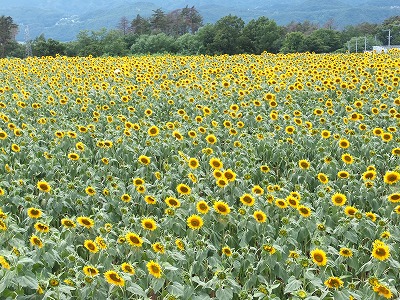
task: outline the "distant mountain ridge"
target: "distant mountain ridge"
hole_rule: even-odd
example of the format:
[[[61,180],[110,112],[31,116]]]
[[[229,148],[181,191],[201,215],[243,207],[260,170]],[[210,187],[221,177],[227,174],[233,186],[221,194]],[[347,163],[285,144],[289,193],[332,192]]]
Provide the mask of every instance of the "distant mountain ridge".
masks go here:
[[[46,38],[51,38],[62,41],[69,41],[75,39],[80,30],[98,30],[104,27],[109,29],[116,28],[121,17],[126,16],[130,21],[138,14],[145,17],[149,17],[155,9],[160,8],[166,12],[187,6],[195,6],[204,19],[204,23],[213,23],[224,16],[231,14],[241,17],[245,22],[264,16],[274,20],[281,26],[293,21],[301,22],[307,20],[322,25],[330,19],[334,19],[334,25],[340,30],[347,25],[358,24],[363,22],[378,23],[391,16],[400,15],[400,4],[398,0],[273,0],[266,1],[260,0],[241,1],[237,0],[221,0],[217,1],[205,0],[150,0],[146,1],[124,0],[68,0],[19,0],[7,1],[3,0],[0,15],[11,16],[20,27],[20,31],[17,37],[18,41],[23,41],[25,37],[25,25],[29,26],[30,38],[34,38],[43,33]]]

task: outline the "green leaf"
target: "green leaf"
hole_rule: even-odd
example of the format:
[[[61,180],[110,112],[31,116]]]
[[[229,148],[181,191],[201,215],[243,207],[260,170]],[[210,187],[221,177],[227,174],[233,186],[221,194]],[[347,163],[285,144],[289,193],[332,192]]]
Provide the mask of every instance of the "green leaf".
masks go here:
[[[163,286],[165,282],[165,279],[163,278],[159,279],[153,279],[152,282],[153,283],[152,287],[154,291],[155,292],[159,291]]]
[[[138,295],[145,298],[147,297],[146,292],[137,284],[133,283],[132,282],[128,288],[127,286],[127,291],[128,291],[136,295]]]
[[[168,287],[168,292],[176,296],[183,296],[184,294],[184,286],[178,282],[174,282],[173,284]]]
[[[288,281],[288,284],[285,286],[284,293],[292,293],[300,289],[302,285],[302,282],[294,277],[295,276],[291,276]]]
[[[38,285],[38,282],[36,278],[27,276],[19,276],[17,280],[19,285],[23,287],[28,287],[33,289],[37,289]]]
[[[216,291],[216,295],[217,299],[222,300],[231,300],[233,297],[233,290],[229,288],[220,288]]]

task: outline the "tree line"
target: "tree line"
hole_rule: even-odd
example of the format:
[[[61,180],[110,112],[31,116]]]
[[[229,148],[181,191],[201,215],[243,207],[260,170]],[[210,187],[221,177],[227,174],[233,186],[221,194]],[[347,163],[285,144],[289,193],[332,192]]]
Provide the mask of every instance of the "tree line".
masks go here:
[[[391,30],[391,45],[400,44],[400,16],[390,17],[380,24],[364,23],[356,25],[347,26],[342,30],[337,30],[333,19],[320,26],[309,21],[299,22],[292,22],[284,26],[280,26],[273,20],[266,17],[260,17],[245,23],[241,17],[230,15],[223,17],[213,24],[203,24],[203,18],[194,7],[187,7],[166,13],[161,9],[154,10],[152,15],[147,18],[137,15],[132,21],[123,16],[119,21],[115,29],[108,30],[104,28],[96,31],[83,30],[77,35],[76,40],[69,42],[61,42],[50,38],[46,39],[43,34],[28,42],[34,56],[53,56],[57,54],[71,56],[119,56],[141,54],[166,53],[188,55],[205,54],[209,55],[246,53],[259,54],[265,51],[272,53],[312,52],[319,53],[342,52],[361,52],[365,50],[371,50],[373,45],[387,45],[389,41],[388,30]],[[24,58],[27,54],[27,44],[16,43],[15,38],[18,28],[11,17],[0,16],[0,53],[1,57],[11,56]]]

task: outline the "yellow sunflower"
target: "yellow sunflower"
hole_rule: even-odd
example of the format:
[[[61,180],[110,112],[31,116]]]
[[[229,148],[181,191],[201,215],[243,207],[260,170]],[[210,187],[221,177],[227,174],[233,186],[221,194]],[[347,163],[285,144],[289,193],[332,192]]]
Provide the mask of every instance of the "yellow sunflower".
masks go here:
[[[320,249],[316,248],[310,252],[310,256],[313,261],[313,262],[319,266],[325,266],[327,263],[327,259],[325,251],[324,251]]]
[[[162,275],[162,269],[160,265],[156,262],[152,260],[146,264],[149,274],[153,276],[153,277],[160,278]]]
[[[105,271],[104,276],[107,282],[113,285],[122,286],[126,285],[125,284],[125,282],[123,278],[116,272],[112,270],[110,270],[106,272]]]
[[[187,218],[187,224],[190,229],[196,230],[200,229],[203,225],[204,224],[203,220],[200,216],[196,215],[191,215],[191,216]]]

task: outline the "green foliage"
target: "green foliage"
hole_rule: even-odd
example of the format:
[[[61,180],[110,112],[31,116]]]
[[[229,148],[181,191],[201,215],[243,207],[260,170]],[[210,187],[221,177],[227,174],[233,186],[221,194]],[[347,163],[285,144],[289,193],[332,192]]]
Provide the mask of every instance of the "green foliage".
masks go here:
[[[164,33],[160,33],[155,35],[141,35],[131,47],[131,52],[135,54],[145,54],[166,53],[176,53],[176,47],[175,42],[173,37],[169,36]]]
[[[0,57],[5,57],[7,48],[14,40],[15,42],[15,36],[17,33],[18,29],[18,25],[14,23],[14,22],[12,18],[13,17],[1,15],[3,16],[0,16]]]
[[[32,43],[32,54],[35,56],[55,56],[56,54],[65,55],[66,45],[58,41],[51,39],[46,40],[44,36],[45,35],[41,35],[35,39]]]
[[[300,32],[291,32],[286,35],[282,45],[281,52],[285,53],[289,53],[302,52],[304,48],[305,38],[304,34]]]
[[[251,20],[244,28],[242,34],[244,41],[243,48],[244,52],[251,53],[259,54],[265,51],[275,53],[279,52],[280,47],[282,42],[282,28],[277,25],[276,22],[265,17],[261,17],[256,20]]]

